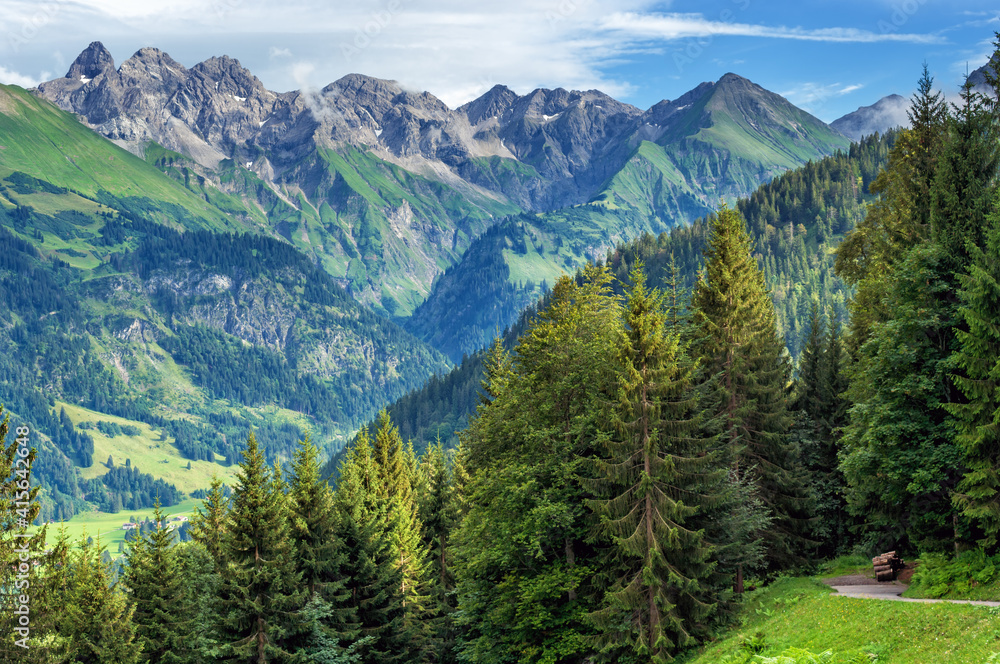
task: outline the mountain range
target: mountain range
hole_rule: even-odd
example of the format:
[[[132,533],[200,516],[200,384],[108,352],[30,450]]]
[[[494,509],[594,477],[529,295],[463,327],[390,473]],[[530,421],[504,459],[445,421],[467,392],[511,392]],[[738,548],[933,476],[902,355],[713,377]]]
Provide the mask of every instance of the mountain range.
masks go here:
[[[115,454],[121,444],[91,427],[83,434],[77,424],[107,420],[142,431],[135,448],[164,449],[163,463],[194,463],[187,492],[234,456],[248,425],[262,431],[275,455],[285,456],[305,427],[329,450],[377,411],[486,344],[560,276],[638,236],[677,228],[801,165],[848,148],[848,138],[778,95],[732,73],[644,111],[596,91],[536,90],[522,96],[501,85],[453,110],[429,93],[408,90],[394,82],[351,74],[320,90],[273,93],[233,58],[217,57],[187,68],[157,49],[144,48],[119,65],[97,41],[75,59],[65,76],[28,91],[0,87],[0,237],[12,258],[0,265],[0,294],[9,305],[0,326],[0,344],[7,350],[0,398],[18,417],[37,424],[45,435],[48,467],[40,469],[65,517],[85,503],[103,472],[92,460]]]
[[[523,212],[542,213],[620,196],[615,187],[623,171],[645,170],[642,191],[625,192],[628,202],[656,215],[658,229],[693,220],[725,198],[741,197],[782,171],[847,146],[844,137],[782,98],[732,74],[644,111],[596,91],[536,90],[522,97],[502,85],[454,110],[428,92],[410,92],[394,82],[351,74],[321,89],[274,93],[231,57],[212,58],[188,69],[158,49],[143,48],[116,68],[110,53],[97,41],[80,54],[64,77],[39,85],[38,95],[79,116],[87,126],[187,183],[193,176],[244,201],[247,220],[262,210],[274,231],[319,263],[356,298],[388,314],[405,318],[429,295],[436,276],[458,262],[472,241],[500,219]]]

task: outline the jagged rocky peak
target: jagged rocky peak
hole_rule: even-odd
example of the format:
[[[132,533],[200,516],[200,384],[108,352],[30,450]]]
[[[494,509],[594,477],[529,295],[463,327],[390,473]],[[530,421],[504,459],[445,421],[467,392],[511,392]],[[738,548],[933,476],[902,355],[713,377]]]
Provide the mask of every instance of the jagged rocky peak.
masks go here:
[[[326,95],[336,95],[366,108],[384,108],[391,104],[392,100],[403,91],[396,81],[380,79],[359,74],[353,73],[342,77],[324,88],[322,92]]]
[[[148,86],[152,83],[149,78],[158,79],[160,83],[168,86],[180,84],[186,76],[187,69],[164,52],[158,49],[150,47],[144,47],[120,65],[118,72],[123,85],[144,85]]]
[[[113,57],[100,41],[94,41],[80,54],[72,64],[65,78],[77,80],[92,79],[104,73],[115,70],[115,65]]]
[[[218,57],[214,57],[197,64],[189,70],[190,74],[207,82],[211,82],[213,88],[220,93],[240,98],[248,98],[254,96],[262,96],[269,97],[274,95],[265,88],[261,81],[235,59],[225,55]]]
[[[500,118],[511,108],[518,98],[518,95],[506,86],[498,84],[478,98],[459,107],[458,111],[465,114],[471,124],[476,125],[491,118]]]
[[[558,88],[550,90],[540,88],[518,98],[513,105],[513,114],[517,117],[534,117],[543,116],[547,118],[558,115],[571,108],[589,109],[592,114],[608,116],[623,114],[627,116],[637,116],[642,114],[641,110],[631,105],[619,101],[597,90],[580,91]]]

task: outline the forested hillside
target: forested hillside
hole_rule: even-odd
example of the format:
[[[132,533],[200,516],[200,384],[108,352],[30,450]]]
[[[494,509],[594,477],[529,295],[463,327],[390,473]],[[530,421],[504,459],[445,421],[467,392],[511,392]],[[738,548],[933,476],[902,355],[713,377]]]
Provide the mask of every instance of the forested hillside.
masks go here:
[[[897,133],[871,137],[843,152],[793,170],[760,187],[753,195],[736,203],[748,226],[758,264],[763,267],[775,306],[778,326],[793,357],[798,359],[808,339],[814,306],[841,322],[847,319],[846,304],[852,289],[834,271],[835,249],[849,231],[863,219],[869,203],[877,199],[869,187],[886,164]],[[527,307],[527,294],[503,280],[508,265],[498,259],[501,253],[486,246],[507,244],[509,253],[526,253],[528,249],[514,244],[514,237],[524,240],[526,233],[511,234],[516,224],[499,224],[472,247],[463,264],[453,270],[459,271],[454,297],[443,301],[441,330],[475,326],[503,333],[504,346],[513,349],[514,342],[535,310],[533,306],[524,311],[516,325],[506,323],[520,304]],[[457,434],[476,405],[485,354],[480,352],[468,354],[460,365],[444,376],[432,378],[424,388],[390,405],[388,410],[405,438],[412,438],[419,451],[439,436],[449,446],[457,445]],[[656,236],[645,235],[622,245],[601,260],[610,266],[617,279],[611,286],[620,292],[637,257],[644,262],[652,286],[665,287],[674,269],[680,286],[691,288],[703,263],[710,219],[704,218]],[[480,290],[491,289],[490,299],[498,306],[483,310],[467,304],[483,297]]]
[[[75,118],[16,88],[0,88],[0,258],[0,365],[0,399],[18,424],[31,425],[42,451],[34,475],[44,486],[42,520],[65,518],[95,506],[107,511],[153,506],[157,476],[174,477],[158,491],[165,506],[182,494],[205,488],[213,471],[234,464],[249,426],[270,437],[272,455],[288,458],[302,429],[312,428],[323,447],[332,451],[361,423],[371,418],[386,400],[396,399],[449,366],[443,356],[360,304],[324,270],[284,240],[263,234],[226,232],[238,228],[260,230],[265,216],[230,195],[193,183],[189,189],[79,124]],[[122,465],[132,456],[135,463],[126,475],[102,463],[111,455]],[[111,421],[118,429],[92,427]]]
[[[895,550],[908,558],[946,551],[980,579],[991,580],[1000,561],[997,368],[1000,355],[1000,126],[996,96],[980,97],[966,85],[960,106],[946,108],[925,70],[913,107],[912,129],[858,147],[869,159],[855,169],[848,154],[773,183],[771,193],[732,208],[724,205],[695,231],[646,239],[571,277],[563,275],[506,346],[499,339],[479,361],[485,368],[478,404],[452,451],[437,442],[418,453],[386,412],[362,431],[338,463],[335,488],[320,470],[320,452],[307,436],[298,443],[291,464],[270,463],[265,437],[250,431],[230,492],[216,479],[181,544],[158,508],[154,527],[131,537],[116,580],[97,543],[31,536],[24,527],[39,515],[38,491],[25,476],[39,457],[29,428],[0,426],[2,494],[18,496],[20,513],[0,523],[1,543],[21,542],[39,562],[32,583],[32,649],[18,650],[15,614],[3,613],[3,658],[34,662],[264,662],[268,661],[532,663],[673,662],[740,622],[746,586],[813,569],[817,558]],[[846,293],[850,322],[839,321],[836,295],[811,301],[796,372],[779,316],[762,249],[784,249],[774,269],[802,270],[806,239],[821,246],[863,203],[861,187],[887,148],[887,160],[871,181],[877,197],[835,250],[835,273],[856,290]],[[781,238],[785,210],[809,210],[817,225]],[[805,187],[838,174],[852,178],[828,198]],[[671,268],[654,283],[644,256],[660,260],[672,252]],[[678,266],[692,262],[698,237],[703,264],[692,281]],[[106,484],[128,481],[141,493],[149,486],[120,469]],[[14,584],[18,570],[9,552],[2,584]],[[427,389],[442,393],[461,384],[437,378]],[[763,648],[763,635],[744,636],[745,650]],[[845,215],[818,212],[839,200]],[[198,260],[216,260],[210,245]]]

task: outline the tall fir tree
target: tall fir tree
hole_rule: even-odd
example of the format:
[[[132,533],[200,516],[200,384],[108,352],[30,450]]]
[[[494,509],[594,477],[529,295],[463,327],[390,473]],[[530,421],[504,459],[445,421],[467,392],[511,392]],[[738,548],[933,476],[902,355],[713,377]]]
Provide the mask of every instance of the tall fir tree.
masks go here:
[[[345,550],[337,537],[338,525],[331,486],[320,476],[319,451],[307,434],[300,442],[292,463],[289,499],[292,523],[292,533],[297,569],[301,576],[302,583],[311,595],[318,595],[328,606],[321,624],[332,640],[351,640],[357,636],[356,614],[347,601],[346,581],[341,570],[346,564]]]
[[[859,347],[849,373],[848,397],[852,404],[842,438],[841,468],[847,481],[847,500],[850,511],[863,520],[872,548],[916,548],[927,551],[949,548],[961,538],[958,514],[952,504],[952,493],[963,471],[961,456],[954,443],[954,422],[944,405],[957,401],[949,361],[955,340],[954,328],[958,323],[956,306],[951,302],[955,279],[951,260],[935,242],[926,242],[911,249],[896,268],[884,301],[893,315],[872,327],[868,340]]]
[[[608,269],[590,266],[576,279],[564,277],[557,282],[548,301],[520,340],[513,358],[496,345],[486,364],[490,371],[486,397],[462,437],[469,482],[466,488],[467,511],[455,536],[458,620],[464,631],[459,644],[459,658],[475,662],[502,661],[516,652],[522,662],[574,662],[588,651],[587,638],[594,630],[584,619],[594,608],[595,552],[589,543],[589,515],[583,503],[590,495],[581,478],[585,458],[593,456],[608,431],[609,406],[617,391],[615,361],[622,337],[618,298],[612,294]]]
[[[971,81],[967,79],[961,90],[961,104],[955,106],[954,113],[947,121],[947,139],[936,169],[929,199],[929,214],[931,226],[931,239],[941,246],[950,267],[957,272],[964,272],[968,268],[971,247],[982,247],[988,225],[986,218],[991,209],[997,185],[998,166],[1000,162],[1000,147],[997,123],[983,97],[974,91]]]
[[[221,570],[225,563],[223,547],[225,540],[230,501],[225,495],[223,483],[217,475],[213,475],[209,491],[201,507],[197,509],[190,521],[189,533],[192,539],[202,545],[211,556],[217,569]]]
[[[633,266],[624,314],[626,335],[619,359],[621,370],[618,404],[613,417],[617,432],[606,444],[608,455],[597,461],[596,500],[590,501],[600,519],[596,531],[605,556],[602,575],[610,581],[597,610],[589,616],[599,630],[595,639],[600,660],[670,662],[677,650],[708,634],[709,617],[716,607],[707,580],[712,574],[711,548],[689,523],[702,501],[717,499],[703,494],[704,488],[720,484],[722,470],[710,467],[714,458],[707,453],[713,442],[702,437],[694,379],[695,365],[687,356],[677,328],[668,329],[674,312],[657,289],[648,290],[641,260]]]
[[[220,593],[220,660],[233,663],[292,662],[294,658],[288,647],[306,628],[301,612],[307,600],[295,562],[285,496],[281,489],[282,481],[268,467],[252,430],[248,436],[232,498],[232,506],[228,514],[222,550],[225,565],[221,571]]]
[[[791,442],[788,433],[793,421],[787,387],[790,379],[790,359],[776,328],[774,308],[762,272],[752,254],[752,243],[740,212],[723,205],[711,221],[705,268],[696,285],[692,300],[692,318],[698,337],[693,349],[711,375],[716,377],[715,399],[730,462],[737,479],[748,472],[759,488],[759,496],[775,519],[763,535],[769,563],[776,568],[786,568],[802,562],[811,542],[805,538],[812,510],[799,452]]]
[[[216,630],[218,611],[218,593],[220,578],[215,560],[200,542],[191,541],[176,545],[174,552],[178,574],[185,586],[185,605],[187,614],[185,619],[195,626],[187,634],[187,645],[195,654],[192,661],[199,663],[212,660],[218,644],[218,635]]]
[[[965,398],[965,403],[951,404],[949,409],[957,421],[958,430],[957,443],[962,451],[967,470],[956,489],[955,500],[966,516],[974,521],[984,534],[979,543],[989,551],[996,551],[1000,542],[1000,197],[998,197],[990,221],[985,248],[973,248],[973,260],[969,274],[962,279],[960,315],[968,329],[957,331],[960,346],[951,360],[961,372],[955,379]]]
[[[797,420],[796,429],[805,466],[810,475],[816,507],[816,520],[811,531],[813,540],[820,542],[817,554],[823,557],[831,557],[846,550],[850,543],[849,519],[843,497],[844,483],[843,475],[838,467],[839,431],[845,422],[847,404],[842,394],[847,389],[842,370],[843,352],[839,326],[832,315],[827,323],[814,305],[811,317],[809,335],[801,356],[796,384],[795,408]]]
[[[184,664],[197,661],[198,657],[190,646],[189,636],[195,629],[187,585],[182,577],[172,550],[175,533],[169,528],[157,497],[155,504],[153,531],[130,541],[122,578],[134,608],[133,621],[136,627],[137,642],[142,649],[144,660],[152,664]]]
[[[984,222],[996,188],[998,158],[996,124],[984,102],[966,81],[961,103],[945,121],[928,200],[886,201],[883,206],[895,214],[929,219],[929,231],[916,243],[902,249],[892,261],[883,261],[878,279],[882,314],[871,322],[863,336],[852,322],[853,365],[850,370],[850,423],[844,428],[842,466],[849,485],[848,496],[852,511],[866,516],[874,534],[888,539],[887,546],[911,544],[925,550],[952,548],[957,552],[970,533],[961,513],[953,505],[956,487],[964,472],[962,456],[955,442],[956,423],[952,411],[966,400],[950,374],[955,370],[952,356],[959,344],[956,334],[965,325],[958,312],[957,290],[976,250],[983,242]],[[851,311],[865,317],[869,302],[859,301],[869,282],[862,280]],[[891,158],[886,177],[909,173],[913,166]]]
[[[931,200],[931,190],[936,176],[937,164],[944,141],[944,130],[949,110],[941,92],[934,92],[933,81],[925,61],[922,70],[922,74],[918,82],[918,88],[911,99],[911,104],[907,112],[914,140],[912,145],[910,157],[910,175],[907,181],[912,201],[912,211],[917,226],[926,227],[930,222]]]
[[[430,643],[434,662],[454,662],[455,629],[453,622],[453,614],[455,610],[454,577],[452,554],[452,535],[458,521],[459,515],[451,469],[448,465],[443,445],[440,438],[422,456],[419,464],[420,490],[418,497],[419,514],[424,527],[424,543],[429,553],[429,581],[433,617],[430,626]]]
[[[850,331],[847,337],[847,349],[852,358],[856,358],[859,349],[869,338],[875,325],[892,317],[892,313],[887,304],[896,266],[904,259],[908,251],[931,236],[931,197],[939,159],[943,151],[947,134],[948,108],[940,93],[933,90],[933,81],[925,65],[911,104],[910,116],[911,128],[900,133],[888,156],[888,163],[872,182],[870,190],[879,197],[868,209],[863,219],[850,231],[837,249],[836,274],[857,289],[850,303]]]
[[[384,410],[380,413],[374,448],[376,461],[380,472],[381,497],[388,505],[388,533],[396,565],[400,572],[400,593],[403,608],[402,635],[410,648],[409,658],[413,661],[425,660],[432,648],[429,643],[431,611],[428,581],[428,551],[421,538],[422,528],[414,492],[416,470],[411,447],[404,446],[397,428]]]
[[[69,557],[67,583],[59,631],[64,640],[66,661],[76,664],[136,664],[143,660],[140,645],[136,641],[135,626],[132,620],[133,610],[117,583],[113,582],[110,569],[102,559],[103,548],[98,541],[89,544],[84,536]]]
[[[361,638],[372,637],[359,650],[361,661],[367,664],[405,661],[410,651],[403,634],[402,573],[396,562],[390,535],[389,507],[383,497],[382,476],[366,429],[362,428],[339,468],[337,489],[334,495],[334,504],[337,512],[338,540],[342,542],[346,561],[342,569],[348,594],[348,605],[354,608]]]

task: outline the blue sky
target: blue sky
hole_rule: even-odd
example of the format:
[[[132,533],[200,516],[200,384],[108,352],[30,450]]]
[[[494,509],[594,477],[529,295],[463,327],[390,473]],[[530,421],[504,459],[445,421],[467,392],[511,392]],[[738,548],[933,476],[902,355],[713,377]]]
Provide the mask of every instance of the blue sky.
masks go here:
[[[260,0],[165,0],[139,3],[132,0],[5,0],[0,21],[0,81],[27,86],[63,75],[75,56],[93,40],[103,41],[119,63],[143,46],[157,46],[188,67],[212,55],[230,54],[254,72],[270,88],[278,91],[323,86],[352,71],[395,80],[410,88],[430,91],[454,108],[502,82],[522,94],[537,87],[596,88],[642,108],[676,97],[703,81],[713,81],[729,71],[742,75],[828,121],[892,93],[911,95],[923,61],[927,61],[939,87],[950,93],[957,90],[967,65],[971,70],[986,62],[1000,17],[996,2],[929,0],[859,0],[779,2],[760,0],[717,0],[657,2],[642,0],[510,0],[478,3],[467,0],[286,0],[280,3]]]

